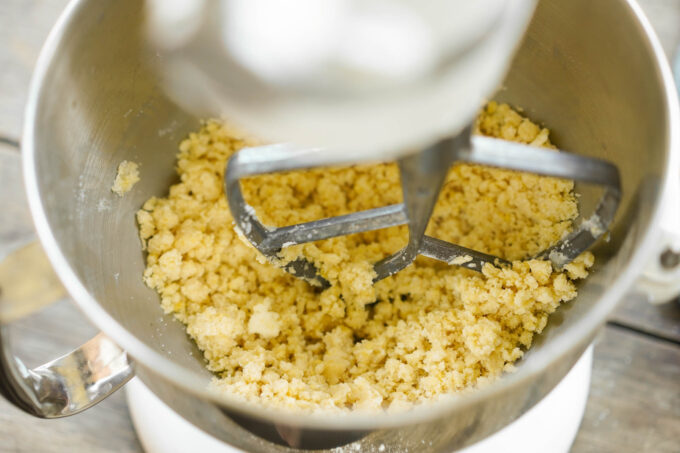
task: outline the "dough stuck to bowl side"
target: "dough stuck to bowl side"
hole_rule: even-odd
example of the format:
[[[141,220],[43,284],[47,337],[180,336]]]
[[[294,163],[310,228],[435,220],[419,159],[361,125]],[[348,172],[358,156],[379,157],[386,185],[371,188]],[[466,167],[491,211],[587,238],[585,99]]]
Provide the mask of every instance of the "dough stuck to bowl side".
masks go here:
[[[119,164],[114,182],[110,190],[122,198],[126,193],[130,191],[135,184],[140,180],[138,167],[140,166],[137,163],[125,160]]]

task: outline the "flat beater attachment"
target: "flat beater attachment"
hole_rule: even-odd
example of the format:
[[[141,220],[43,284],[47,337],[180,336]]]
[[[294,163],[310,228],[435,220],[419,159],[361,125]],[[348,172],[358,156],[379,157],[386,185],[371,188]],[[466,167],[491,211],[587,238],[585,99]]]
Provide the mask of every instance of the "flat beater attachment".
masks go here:
[[[501,258],[483,253],[425,235],[425,230],[450,167],[456,162],[485,165],[573,180],[603,186],[604,191],[594,213],[577,228],[550,248],[539,253],[535,258],[549,259],[557,270],[573,260],[594,243],[607,231],[615,215],[621,196],[619,172],[616,166],[603,160],[471,134],[469,128],[456,137],[443,140],[418,153],[398,159],[403,195],[403,203],[353,213],[279,228],[267,228],[258,219],[253,209],[244,200],[240,185],[241,178],[268,173],[305,169],[322,166],[338,166],[358,163],[344,161],[340,153],[328,153],[318,148],[304,148],[289,144],[276,144],[243,149],[230,158],[225,173],[225,186],[229,207],[238,228],[253,246],[275,264],[278,260],[278,254],[284,246],[322,240],[328,238],[408,224],[409,241],[406,247],[374,264],[375,282],[394,274],[412,263],[419,254],[451,264],[478,271],[487,263],[495,265],[508,265]],[[317,268],[305,258],[300,258],[283,266],[289,272],[318,286],[326,287],[330,284],[317,272]]]

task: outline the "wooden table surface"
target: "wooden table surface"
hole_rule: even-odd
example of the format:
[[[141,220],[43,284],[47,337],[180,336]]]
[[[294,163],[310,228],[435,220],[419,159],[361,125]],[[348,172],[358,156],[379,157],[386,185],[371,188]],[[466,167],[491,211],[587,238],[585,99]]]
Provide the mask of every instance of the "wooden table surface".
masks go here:
[[[657,307],[629,297],[612,316],[596,344],[592,383],[586,413],[572,451],[577,453],[594,452],[680,452],[680,303],[676,302]],[[30,76],[41,45],[67,0],[0,0],[0,139],[0,256],[32,235],[31,221],[26,209],[15,201],[23,198],[19,169],[22,116]],[[119,392],[104,402],[82,414],[65,419],[45,421],[29,417],[0,398],[0,452],[141,452],[142,448],[131,424],[123,392]],[[12,333],[21,338],[19,353],[32,367],[67,350],[89,338],[96,331],[72,304],[65,300],[19,323]],[[680,40],[680,0],[640,0],[641,4],[659,35],[667,55],[671,56]]]

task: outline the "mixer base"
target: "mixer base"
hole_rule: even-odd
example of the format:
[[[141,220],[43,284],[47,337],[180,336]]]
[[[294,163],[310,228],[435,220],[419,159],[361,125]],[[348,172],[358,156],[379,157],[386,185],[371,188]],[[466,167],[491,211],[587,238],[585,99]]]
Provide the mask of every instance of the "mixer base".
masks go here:
[[[482,453],[504,451],[518,451],[520,444],[522,453],[568,452],[578,430],[585,408],[590,383],[592,363],[592,345],[587,350],[568,374],[546,397],[527,413],[510,425],[493,435],[460,451],[464,453]],[[149,390],[139,379],[135,378],[126,385],[127,399],[134,425],[146,453],[184,453],[190,451],[199,451],[208,453],[234,453],[243,452],[210,436],[186,421],[168,407]]]

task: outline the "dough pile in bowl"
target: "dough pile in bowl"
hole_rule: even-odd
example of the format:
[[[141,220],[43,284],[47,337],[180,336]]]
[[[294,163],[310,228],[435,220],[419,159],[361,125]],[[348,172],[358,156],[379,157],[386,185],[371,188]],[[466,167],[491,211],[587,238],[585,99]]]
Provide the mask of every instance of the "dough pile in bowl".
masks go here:
[[[575,279],[586,278],[594,256],[587,252],[559,273],[547,261],[519,261],[551,245],[570,231],[578,210],[573,182],[475,165],[460,164],[452,166],[427,230],[429,235],[514,261],[511,268],[485,267],[482,274],[421,257],[404,270],[373,285],[372,264],[405,245],[408,229],[404,226],[283,248],[283,260],[302,255],[313,261],[332,286],[322,292],[269,263],[237,234],[222,188],[224,167],[231,154],[255,142],[217,122],[210,122],[181,143],[176,167],[182,181],[170,188],[167,197],[149,199],[137,215],[141,238],[148,254],[144,281],[160,294],[163,309],[179,318],[205,355],[208,368],[216,374],[212,386],[222,391],[267,405],[303,410],[401,409],[476,385],[511,369],[560,303],[576,297]],[[282,226],[401,202],[398,168],[393,164],[318,169],[254,177],[242,182],[245,198],[265,224]],[[550,148],[549,133],[509,107],[490,102],[477,118],[476,133]]]

